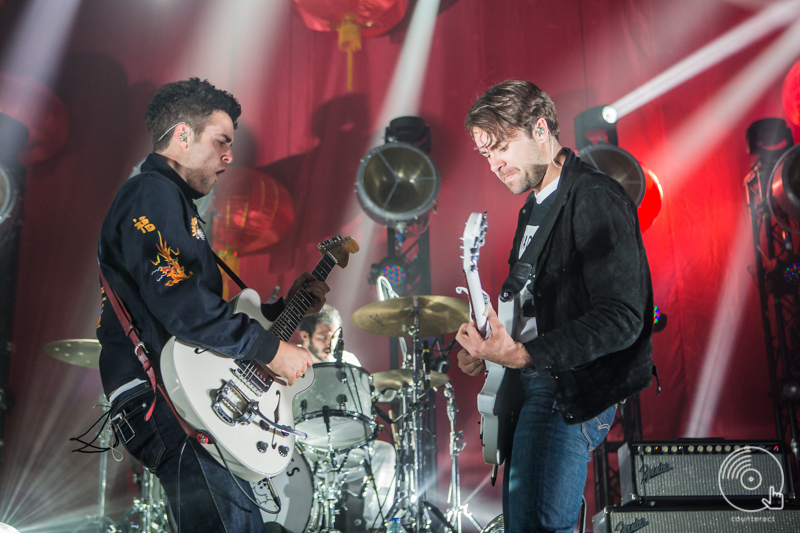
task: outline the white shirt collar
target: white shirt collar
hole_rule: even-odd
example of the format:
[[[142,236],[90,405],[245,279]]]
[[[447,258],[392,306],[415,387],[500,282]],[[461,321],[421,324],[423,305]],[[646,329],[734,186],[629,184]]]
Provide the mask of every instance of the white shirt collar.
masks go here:
[[[560,175],[551,182],[551,183],[546,186],[538,193],[534,192],[534,194],[537,204],[541,204],[546,198],[556,190],[560,179]]]

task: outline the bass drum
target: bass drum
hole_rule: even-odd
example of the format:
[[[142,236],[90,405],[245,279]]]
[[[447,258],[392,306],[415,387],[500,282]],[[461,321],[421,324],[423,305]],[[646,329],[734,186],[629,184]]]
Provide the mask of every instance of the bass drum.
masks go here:
[[[481,530],[481,533],[504,533],[504,525],[503,516],[504,515],[500,514],[488,524],[485,528]]]
[[[314,478],[307,460],[299,450],[295,449],[288,467],[281,473],[272,479],[273,483],[281,501],[281,508],[278,514],[269,514],[260,510],[268,531],[274,531],[268,527],[273,523],[279,524],[286,528],[290,533],[307,533],[318,529],[321,517],[320,506],[314,484]],[[276,504],[271,495],[265,479],[251,484],[259,505],[271,510],[276,509]]]

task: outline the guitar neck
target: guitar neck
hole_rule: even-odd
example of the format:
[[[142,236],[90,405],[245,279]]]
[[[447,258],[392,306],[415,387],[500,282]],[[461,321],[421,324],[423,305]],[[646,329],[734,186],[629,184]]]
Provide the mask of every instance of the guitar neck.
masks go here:
[[[270,327],[269,331],[277,336],[284,341],[288,341],[297,327],[300,321],[305,315],[313,300],[312,296],[304,290],[306,283],[294,295],[284,310]],[[337,264],[335,259],[330,253],[326,252],[312,272],[312,274],[318,281],[325,281],[335,265]]]
[[[486,302],[479,275],[477,269],[473,271],[464,272],[474,315],[476,326],[478,330],[485,339],[488,335],[488,322],[486,314]]]

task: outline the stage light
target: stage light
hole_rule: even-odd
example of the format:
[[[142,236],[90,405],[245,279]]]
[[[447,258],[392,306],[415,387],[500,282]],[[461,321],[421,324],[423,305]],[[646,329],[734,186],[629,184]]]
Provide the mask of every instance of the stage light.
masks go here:
[[[796,260],[792,262],[782,266],[783,279],[788,283],[792,285],[798,285],[800,282],[800,263]]]
[[[617,113],[616,109],[611,106],[605,105],[601,105],[589,109],[580,113],[575,117],[574,122],[576,142],[576,147],[579,151],[599,142],[605,142],[613,145],[618,146],[617,134],[616,129]]]
[[[778,160],[773,168],[769,179],[771,194],[770,200],[774,200],[775,204],[771,203],[771,207],[779,206],[788,215],[794,219],[800,221],[800,144],[785,151]]]
[[[785,79],[782,89],[782,103],[785,111],[791,122],[800,127],[800,61],[797,61],[790,70]]]
[[[614,145],[604,142],[600,142],[578,152],[578,156],[591,164],[620,183],[627,191],[638,207],[642,204],[647,186],[644,172],[638,161],[628,152]]]
[[[0,237],[12,226],[19,208],[19,203],[17,200],[17,190],[16,181],[2,164],[0,164]]]
[[[0,523],[0,533],[20,533],[17,529],[9,525],[4,523]]]
[[[414,270],[413,265],[406,261],[403,257],[395,256],[388,256],[379,262],[371,265],[370,275],[368,280],[370,284],[376,284],[379,276],[383,276],[391,285],[393,290],[403,297],[408,291],[408,284],[411,283],[414,277]]]
[[[430,145],[429,129],[422,119],[415,117],[401,117],[392,121],[386,132],[387,143],[370,151],[361,162],[357,173],[356,190],[359,202],[369,217],[379,223],[403,233],[409,224],[413,224],[433,208],[441,185],[438,170],[425,151]]]
[[[660,308],[656,305],[654,305],[653,322],[653,331],[656,332],[662,331],[666,327],[668,318],[666,314],[662,312]]]

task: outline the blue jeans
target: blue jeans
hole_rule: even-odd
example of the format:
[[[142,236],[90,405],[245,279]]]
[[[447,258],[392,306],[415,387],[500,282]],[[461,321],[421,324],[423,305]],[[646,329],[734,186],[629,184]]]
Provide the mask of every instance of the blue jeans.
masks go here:
[[[110,416],[115,433],[131,455],[157,476],[167,495],[172,510],[181,532],[245,532],[264,531],[264,523],[258,508],[235,486],[233,478],[196,440],[188,438],[163,396],[159,392],[154,413],[148,422],[144,418],[153,400],[152,390],[148,384],[123,393],[112,405]],[[252,498],[253,494],[251,484],[236,477],[242,489]]]
[[[590,421],[573,425],[565,423],[557,406],[546,375],[521,375],[525,396],[524,404],[515,431],[511,456],[504,468],[503,494],[504,532],[509,533],[557,532],[571,533],[578,521],[591,451],[605,439],[614,417],[616,406],[612,406]]]

